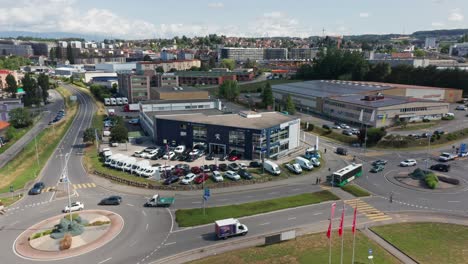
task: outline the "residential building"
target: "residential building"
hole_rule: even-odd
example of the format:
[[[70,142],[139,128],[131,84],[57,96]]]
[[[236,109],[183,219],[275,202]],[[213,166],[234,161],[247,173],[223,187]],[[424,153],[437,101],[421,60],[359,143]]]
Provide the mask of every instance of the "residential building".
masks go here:
[[[426,37],[425,42],[424,49],[429,50],[429,49],[433,49],[437,48],[437,45],[436,40],[438,40],[434,37]]]
[[[161,61],[154,61],[150,62],[146,61],[141,61],[136,63],[136,72],[139,74],[145,74],[145,72],[149,72],[150,74],[154,74],[155,69],[161,66],[164,71],[164,72],[168,72],[174,69],[177,71],[183,71],[188,70],[193,67],[198,67],[202,66],[200,60],[183,60]]]
[[[449,55],[463,57],[468,55],[468,42],[464,42],[466,43],[458,43],[450,46],[449,53]]]
[[[96,71],[100,71],[112,73],[122,73],[120,72],[126,73],[130,73],[135,70],[136,70],[136,63],[99,63],[95,65],[95,69]]]
[[[222,84],[225,80],[237,80],[237,75],[242,76],[243,80],[247,78],[243,76],[250,76],[249,73],[225,72],[214,71],[210,72],[204,71],[188,71],[184,72],[183,71],[175,73],[179,81],[179,85],[183,86],[206,85],[218,85]],[[251,73],[252,77],[253,80],[253,73]]]
[[[235,48],[229,47],[227,48],[221,48],[220,53],[221,59],[232,59],[236,61],[247,61],[248,59],[252,61],[258,61],[263,60],[264,56],[264,49],[262,48]]]
[[[22,44],[18,44],[15,42],[10,42],[3,43],[5,42],[1,43],[0,44],[0,56],[6,56],[11,55],[27,57],[34,55],[34,52],[31,46],[31,45]]]

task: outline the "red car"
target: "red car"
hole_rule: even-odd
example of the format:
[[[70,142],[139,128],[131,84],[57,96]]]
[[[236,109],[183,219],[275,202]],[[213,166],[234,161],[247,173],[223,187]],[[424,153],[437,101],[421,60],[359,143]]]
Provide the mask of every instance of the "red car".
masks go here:
[[[202,172],[202,171],[199,167],[195,166],[191,168],[191,172],[195,174],[198,174]]]
[[[194,181],[196,184],[200,184],[204,182],[208,179],[209,179],[209,175],[205,173],[203,173],[201,174],[194,179]]]
[[[237,155],[231,155],[233,156],[229,156],[228,159],[230,161],[236,161],[240,159],[241,158]]]
[[[185,171],[183,169],[179,168],[175,168],[172,173],[174,175],[176,175],[180,177],[185,175]]]

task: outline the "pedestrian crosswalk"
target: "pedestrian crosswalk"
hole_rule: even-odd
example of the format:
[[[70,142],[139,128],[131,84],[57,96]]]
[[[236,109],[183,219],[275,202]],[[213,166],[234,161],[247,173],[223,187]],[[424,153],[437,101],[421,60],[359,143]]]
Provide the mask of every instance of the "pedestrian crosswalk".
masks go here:
[[[77,189],[92,188],[96,187],[96,184],[94,183],[82,183],[78,184],[73,184],[73,189]]]
[[[350,200],[345,200],[344,202],[348,205],[354,208],[355,207],[357,206],[357,209],[358,213],[364,214],[367,218],[371,220],[376,222],[379,221],[383,221],[390,220],[393,218],[388,215],[378,210],[367,203],[359,199],[352,199]]]
[[[56,191],[56,187],[54,186],[52,187],[47,187],[43,189],[41,193],[49,192],[53,192]]]

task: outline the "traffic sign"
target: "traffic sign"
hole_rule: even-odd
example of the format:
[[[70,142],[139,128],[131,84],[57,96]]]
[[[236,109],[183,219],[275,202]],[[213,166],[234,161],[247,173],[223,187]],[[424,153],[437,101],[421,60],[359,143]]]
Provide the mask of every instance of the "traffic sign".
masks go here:
[[[466,152],[466,144],[464,143],[463,142],[460,146],[460,151],[461,153]]]
[[[14,192],[14,188],[12,184],[10,187],[10,192]]]
[[[374,250],[370,249],[368,251],[369,255],[372,255],[373,251]]]
[[[209,188],[205,188],[204,191],[204,196],[209,197],[210,197],[210,189]]]

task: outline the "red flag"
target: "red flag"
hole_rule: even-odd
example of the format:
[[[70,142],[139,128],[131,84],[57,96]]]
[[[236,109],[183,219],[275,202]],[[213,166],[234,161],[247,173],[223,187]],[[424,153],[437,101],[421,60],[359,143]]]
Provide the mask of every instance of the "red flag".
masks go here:
[[[335,206],[336,208],[336,203],[334,203],[331,205],[331,209],[330,220],[329,225],[327,233],[327,237],[330,239],[331,238],[332,222],[334,216]]]
[[[352,232],[354,235],[356,228],[356,223],[357,209],[357,205],[354,209],[354,215],[353,219]]]
[[[340,237],[343,235],[343,226],[344,222],[345,208],[344,203],[343,206],[341,218],[340,224],[338,232]]]

